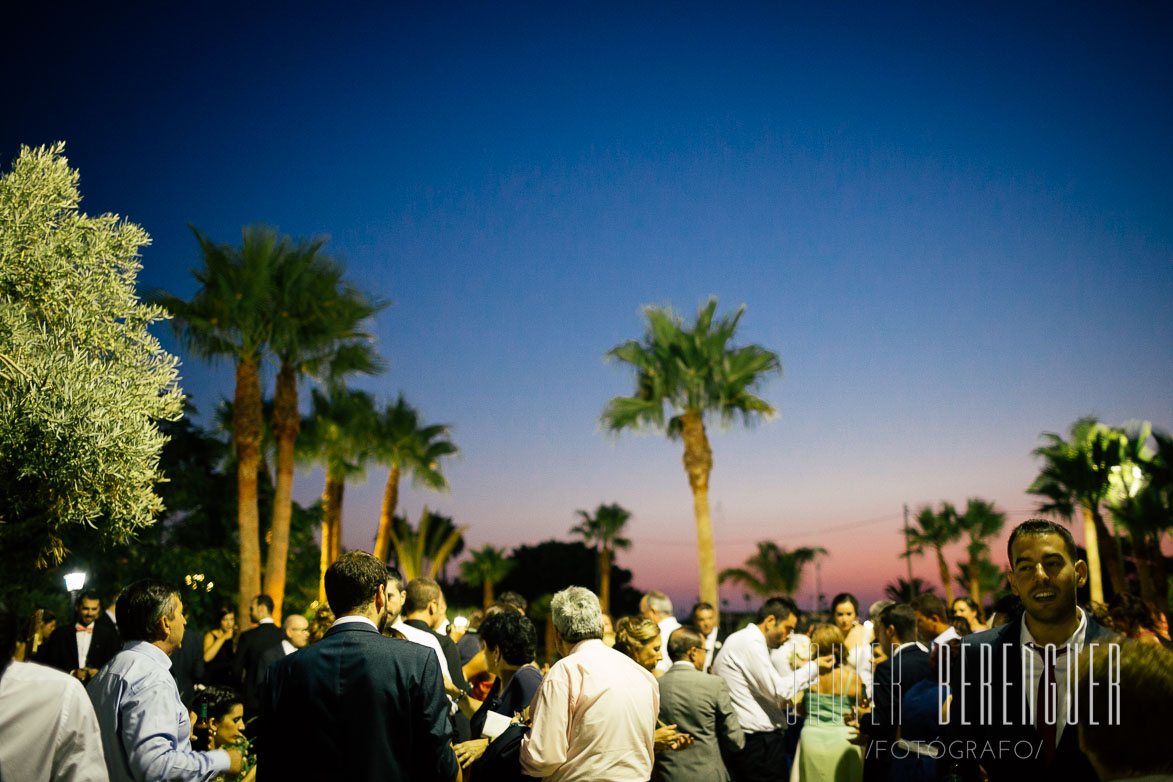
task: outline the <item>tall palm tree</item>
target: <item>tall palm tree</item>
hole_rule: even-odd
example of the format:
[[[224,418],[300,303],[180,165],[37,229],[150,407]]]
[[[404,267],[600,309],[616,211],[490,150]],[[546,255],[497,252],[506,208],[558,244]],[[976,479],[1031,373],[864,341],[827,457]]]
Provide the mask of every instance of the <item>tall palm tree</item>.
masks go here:
[[[967,502],[966,511],[956,518],[959,529],[968,538],[967,551],[969,559],[965,567],[968,577],[967,590],[971,599],[977,604],[981,621],[985,621],[982,599],[983,584],[982,577],[982,563],[988,560],[989,546],[987,541],[997,536],[1003,529],[1006,519],[1005,513],[998,511],[993,503],[977,498],[970,498]]]
[[[1007,572],[1006,568],[997,566],[989,558],[982,558],[977,561],[978,581],[978,587],[981,594],[993,596],[995,601],[1001,594],[1009,591]],[[954,583],[972,596],[973,584],[972,578],[973,562],[957,563],[954,579]],[[973,598],[979,607],[979,618],[982,622],[986,621],[983,604],[979,598]]]
[[[326,479],[322,497],[322,535],[319,590],[319,600],[325,601],[324,582],[325,571],[341,554],[342,511],[345,483],[348,479],[362,476],[372,451],[372,436],[376,414],[373,400],[368,393],[333,386],[326,392],[316,389],[311,394],[311,413],[301,424],[301,434],[295,443],[299,462],[323,464],[326,470]]]
[[[918,577],[913,577],[910,581],[900,577],[894,583],[888,584],[885,588],[885,597],[900,603],[910,603],[919,595],[933,592],[934,588]]]
[[[909,547],[907,552],[901,556],[921,556],[929,549],[935,551],[939,569],[939,575],[946,594],[947,605],[953,605],[954,595],[948,568],[943,553],[943,547],[960,539],[961,533],[955,508],[949,502],[942,502],[940,512],[934,512],[930,506],[924,506],[919,509],[914,519],[917,527],[909,529],[908,535]]]
[[[732,315],[713,320],[718,301],[713,297],[699,311],[691,329],[667,308],[645,307],[648,326],[642,341],[630,340],[610,350],[606,356],[635,368],[635,394],[613,398],[602,412],[601,423],[612,432],[650,427],[684,443],[683,464],[693,496],[697,536],[700,600],[720,606],[708,493],[713,457],[706,431],[706,419],[714,417],[725,426],[739,417],[747,424],[776,415],[775,408],[753,393],[768,375],[782,373],[779,355],[756,344],[733,348],[730,344],[745,309],[744,305]]]
[[[614,551],[630,549],[631,540],[622,536],[623,528],[631,517],[631,513],[616,503],[609,505],[600,504],[593,515],[584,510],[575,511],[581,522],[571,528],[570,532],[581,536],[588,545],[595,545],[597,552],[599,600],[603,613],[610,613],[610,578]]]
[[[173,327],[188,350],[213,363],[228,357],[236,365],[232,431],[237,461],[237,492],[240,562],[238,616],[245,615],[251,599],[261,591],[259,524],[257,479],[262,433],[262,398],[259,369],[272,337],[272,300],[275,274],[290,249],[288,238],[279,239],[273,229],[259,225],[243,228],[240,248],[215,243],[191,226],[203,256],[204,267],[191,270],[200,286],[189,302],[161,291],[153,297],[174,315]]]
[[[468,529],[467,525],[456,527],[451,518],[429,511],[426,507],[422,510],[418,526],[413,529],[403,516],[395,516],[389,534],[392,545],[396,553],[396,563],[405,581],[409,582],[420,576],[434,578],[447,560],[463,542],[463,533]]]
[[[1057,516],[1071,524],[1077,507],[1084,516],[1084,545],[1086,550],[1091,601],[1104,603],[1099,540],[1111,541],[1113,537],[1104,520],[1101,506],[1110,491],[1112,467],[1120,465],[1123,445],[1113,432],[1094,417],[1088,416],[1078,420],[1072,425],[1068,441],[1056,433],[1045,432],[1041,435],[1046,443],[1032,452],[1043,459],[1043,469],[1026,491],[1044,498],[1037,507],[1040,513]],[[1122,558],[1109,556],[1104,563],[1113,591],[1119,594],[1127,591]]]
[[[450,441],[448,426],[443,424],[425,425],[418,411],[408,404],[401,393],[394,404],[389,404],[379,417],[375,460],[390,467],[384,493],[374,555],[386,562],[391,552],[393,521],[398,502],[399,482],[403,473],[411,474],[413,485],[438,491],[447,491],[448,483],[440,468],[440,459],[459,454],[458,448]]]
[[[1134,469],[1125,467],[1132,477],[1117,495],[1109,499],[1109,507],[1116,522],[1126,529],[1132,542],[1132,552],[1136,562],[1141,598],[1165,612],[1169,612],[1165,558],[1161,552],[1163,535],[1173,529],[1173,436],[1143,425],[1138,431],[1129,432],[1128,436],[1142,445],[1151,437],[1157,446],[1154,450],[1135,446],[1136,458]]]
[[[798,590],[805,566],[815,560],[817,556],[827,554],[826,550],[820,547],[802,547],[789,551],[771,542],[758,542],[758,552],[746,560],[743,568],[731,568],[722,570],[719,577],[721,582],[730,581],[739,582],[759,596],[768,597],[779,594],[791,596]]]
[[[504,549],[487,545],[471,552],[471,559],[461,563],[461,573],[465,581],[474,586],[480,584],[483,588],[483,608],[488,609],[494,602],[494,585],[506,577],[512,569],[515,563],[506,557]]]
[[[366,322],[385,306],[343,279],[344,265],[320,252],[325,239],[301,242],[286,254],[276,270],[273,300],[272,350],[278,362],[271,427],[276,441],[276,483],[265,575],[265,592],[273,598],[275,618],[280,621],[284,596],[289,542],[296,439],[301,423],[298,395],[299,378],[305,374],[329,382],[340,382],[351,373],[375,374],[383,367],[372,343],[372,336],[363,329]]]

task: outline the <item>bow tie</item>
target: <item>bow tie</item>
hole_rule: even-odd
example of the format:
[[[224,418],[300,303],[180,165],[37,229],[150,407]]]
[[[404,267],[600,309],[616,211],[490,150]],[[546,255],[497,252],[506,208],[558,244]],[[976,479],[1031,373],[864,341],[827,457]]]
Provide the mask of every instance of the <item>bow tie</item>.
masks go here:
[[[76,624],[76,632],[84,632],[92,634],[93,630],[93,625],[88,626],[84,626],[80,624]]]

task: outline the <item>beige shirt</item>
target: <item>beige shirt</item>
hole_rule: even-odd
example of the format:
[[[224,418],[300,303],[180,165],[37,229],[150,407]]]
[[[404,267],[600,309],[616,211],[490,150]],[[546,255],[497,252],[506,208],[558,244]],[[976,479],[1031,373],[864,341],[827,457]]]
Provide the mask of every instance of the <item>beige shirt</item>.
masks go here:
[[[568,656],[556,662],[544,679],[532,703],[533,726],[530,734],[521,741],[520,756],[522,771],[528,776],[546,777],[555,782],[581,780],[617,782],[646,782],[652,774],[654,734],[659,707],[659,690],[654,676],[625,655],[605,646],[600,639],[588,639],[575,645]]]

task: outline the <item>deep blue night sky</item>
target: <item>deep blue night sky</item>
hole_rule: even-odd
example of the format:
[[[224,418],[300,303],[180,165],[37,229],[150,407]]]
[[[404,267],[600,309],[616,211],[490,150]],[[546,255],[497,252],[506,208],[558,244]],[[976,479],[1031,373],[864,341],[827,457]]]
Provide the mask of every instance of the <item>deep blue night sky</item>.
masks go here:
[[[896,555],[901,505],[986,496],[1021,521],[1034,504],[1022,491],[1038,469],[1030,454],[1041,431],[1063,431],[1083,413],[1117,424],[1136,417],[1173,429],[1173,18],[1168,6],[820,4],[725,7],[720,4],[359,4],[343,10],[305,3],[108,9],[68,2],[25,13],[3,32],[0,156],[6,166],[22,145],[65,140],[89,212],[112,211],[144,226],[155,242],[144,250],[140,286],[190,295],[198,250],[187,223],[219,241],[238,242],[241,225],[266,221],[295,236],[330,235],[328,250],[347,259],[354,280],[394,303],[376,323],[388,374],[358,383],[389,399],[401,389],[432,420],[450,422],[465,457],[450,467],[451,495],[406,494],[402,506],[414,518],[424,501],[470,526],[468,542],[508,545],[566,535],[574,510],[616,500],[633,511],[635,547],[619,559],[643,586],[691,600],[696,584],[691,505],[677,445],[658,437],[604,437],[596,421],[607,398],[631,391],[630,377],[601,358],[609,347],[642,333],[641,305],[669,303],[688,315],[711,294],[726,308],[747,304],[741,337],[779,351],[786,373],[763,388],[781,418],[750,432],[715,433],[714,514],[720,566],[738,565],[758,539],[828,547],[823,590],[855,589],[866,600],[904,570]],[[376,468],[347,497],[345,543],[370,546],[385,469]],[[231,370],[191,360],[183,364],[184,389],[206,413],[231,389]],[[308,502],[321,491],[320,471],[299,474],[296,496]],[[936,581],[932,562],[917,562],[917,573]],[[799,597],[812,602],[813,577]]]

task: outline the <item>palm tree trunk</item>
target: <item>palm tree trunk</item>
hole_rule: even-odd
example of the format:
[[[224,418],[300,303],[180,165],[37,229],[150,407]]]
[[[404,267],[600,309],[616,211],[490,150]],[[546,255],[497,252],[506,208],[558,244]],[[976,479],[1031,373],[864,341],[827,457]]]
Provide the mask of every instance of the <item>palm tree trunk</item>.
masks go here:
[[[297,375],[291,366],[283,365],[277,376],[274,403],[272,429],[277,440],[276,479],[273,511],[265,573],[265,591],[274,601],[274,620],[281,623],[286,577],[292,505],[292,489],[294,473],[294,451],[296,438],[300,427],[298,404]]]
[[[237,460],[239,548],[240,561],[238,607],[238,616],[248,616],[248,606],[261,589],[259,524],[257,478],[260,453],[262,408],[260,382],[255,358],[243,358],[237,365],[236,370],[233,416],[233,431]]]
[[[945,593],[947,607],[951,607],[954,600],[954,594],[951,582],[949,576],[948,568],[940,546],[935,547],[938,560],[939,570],[939,574],[942,581]]]
[[[1084,540],[1089,576],[1089,583],[1090,601],[1097,603],[1105,603],[1104,597],[1098,541],[1097,528],[1090,510],[1082,504],[1081,509],[1084,519]]]
[[[712,467],[712,454],[704,428],[703,420],[700,414],[689,411],[682,416],[682,438],[684,442],[683,463],[693,494],[697,536],[700,601],[720,606],[714,544],[708,498],[709,479]]]
[[[337,558],[334,550],[335,528],[339,527],[343,485],[343,480],[327,474],[327,478],[322,498],[321,549],[320,564],[319,603],[326,603],[324,584],[325,573],[330,564]]]
[[[603,613],[610,614],[610,573],[611,567],[610,556],[611,552],[607,546],[600,546],[598,557],[599,575],[599,598],[601,609]]]
[[[969,586],[970,598],[973,600],[977,607],[979,621],[985,622],[984,610],[982,606],[980,580],[980,564],[976,558],[972,558],[968,565]],[[949,608],[953,608],[951,602]]]
[[[385,563],[390,555],[391,541],[391,532],[398,496],[398,485],[400,477],[400,469],[398,464],[392,464],[388,476],[383,498],[379,526],[375,545],[374,556]]]
[[[482,585],[483,589],[483,608],[487,610],[495,601],[493,583],[487,578],[485,578]]]
[[[1115,556],[1110,556],[1103,564],[1107,571],[1109,580],[1115,594],[1123,594],[1129,591],[1123,565],[1122,552],[1115,546]],[[1104,521],[1098,506],[1091,506],[1091,514],[1097,535],[1097,540],[1114,540],[1114,537]],[[1091,569],[1090,554],[1089,550],[1089,570]],[[1099,559],[1099,551],[1097,546],[1097,559]]]

